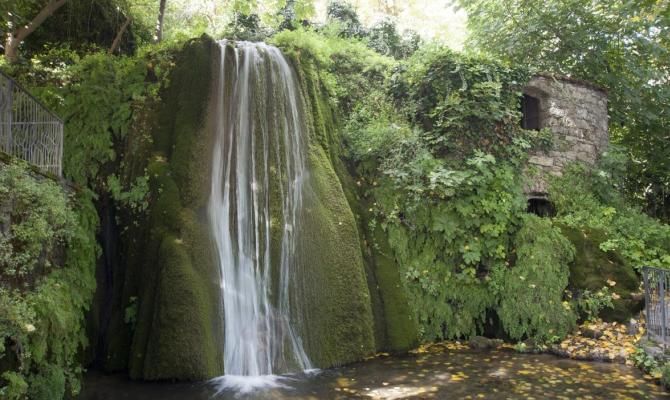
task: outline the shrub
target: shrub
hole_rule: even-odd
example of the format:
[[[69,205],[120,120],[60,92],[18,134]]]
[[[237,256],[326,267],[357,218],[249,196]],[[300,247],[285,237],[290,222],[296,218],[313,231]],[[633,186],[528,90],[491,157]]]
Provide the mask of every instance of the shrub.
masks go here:
[[[555,336],[564,337],[576,324],[576,315],[569,302],[564,300],[565,291],[568,285],[569,269],[568,264],[574,256],[574,247],[548,219],[542,219],[534,215],[524,215],[522,228],[517,232],[514,239],[516,264],[512,267],[494,271],[492,279],[499,296],[498,314],[505,332],[513,339],[531,338],[539,342],[545,342]]]

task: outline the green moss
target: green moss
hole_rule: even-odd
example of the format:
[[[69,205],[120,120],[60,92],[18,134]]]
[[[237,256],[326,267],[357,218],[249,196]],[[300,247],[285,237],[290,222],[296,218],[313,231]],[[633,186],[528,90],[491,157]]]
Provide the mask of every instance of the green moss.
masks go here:
[[[165,379],[192,380],[206,379],[223,373],[221,336],[222,328],[218,309],[220,302],[218,282],[218,269],[214,263],[213,247],[206,218],[206,205],[209,193],[212,133],[208,111],[214,65],[217,58],[216,45],[210,38],[204,37],[187,43],[177,58],[177,64],[170,76],[170,85],[161,92],[162,103],[158,113],[159,124],[153,132],[154,148],[150,160],[145,160],[150,178],[151,200],[149,213],[127,245],[134,255],[128,260],[121,312],[117,312],[115,319],[117,329],[131,330],[132,336],[128,366],[131,378],[157,380]],[[130,297],[136,297],[139,306],[136,326],[119,322],[123,317],[123,310],[128,306]],[[117,350],[122,350],[128,342],[120,339]]]
[[[192,263],[193,248],[185,240],[168,234],[164,236],[159,252],[158,262],[161,267],[153,311],[153,328],[152,337],[147,346],[144,362],[143,378],[148,380],[181,378],[194,379],[207,379],[220,373],[221,364],[214,337],[211,321],[217,320],[213,305],[217,304],[210,296],[211,291],[208,287],[211,283],[207,282]]]
[[[415,347],[418,343],[418,327],[402,284],[398,264],[392,256],[392,252],[381,227],[377,227],[374,231],[374,239],[376,247],[373,253],[375,270],[378,283],[378,287],[383,301],[384,317],[386,329],[386,342],[382,345],[378,344],[377,348],[397,352],[402,352]]]
[[[303,239],[301,259],[306,269],[302,271],[304,319],[306,326],[303,336],[309,355],[317,367],[327,367],[359,360],[375,350],[372,313],[370,303],[370,297],[365,278],[363,263],[356,224],[337,177],[323,149],[316,145],[310,147],[308,158],[311,191],[307,191],[305,201],[305,214],[303,224]]]
[[[358,237],[359,250],[355,252],[361,255],[365,280],[373,319],[375,349],[399,352],[406,351],[416,344],[418,336],[417,327],[410,309],[406,294],[401,284],[398,267],[394,260],[388,257],[376,247],[372,245],[374,241],[368,229],[368,217],[363,200],[358,195],[354,180],[341,159],[342,140],[339,135],[337,118],[329,101],[322,83],[322,77],[310,54],[292,53],[291,58],[299,76],[309,116],[308,122],[313,135],[310,139],[313,148],[310,152],[310,156],[327,166],[327,170],[334,172],[334,176],[328,179],[330,184],[340,188],[341,194],[335,194],[347,203],[342,205],[346,213],[337,215],[347,215],[353,212],[354,220],[352,236]],[[319,163],[311,162],[309,171],[314,175],[314,168]],[[382,236],[376,239],[384,246],[387,242]]]
[[[608,239],[603,232],[596,230],[582,230],[561,226],[562,233],[572,242],[576,250],[576,255],[574,261],[570,266],[569,286],[576,291],[588,290],[595,292],[608,285],[608,281],[616,282],[615,286],[610,288],[612,292],[617,293],[621,298],[613,301],[614,309],[607,308],[600,312],[603,319],[612,321],[626,322],[640,311],[642,307],[642,302],[632,294],[639,292],[640,279],[630,264],[626,263],[623,257],[616,251],[602,251],[599,246]]]

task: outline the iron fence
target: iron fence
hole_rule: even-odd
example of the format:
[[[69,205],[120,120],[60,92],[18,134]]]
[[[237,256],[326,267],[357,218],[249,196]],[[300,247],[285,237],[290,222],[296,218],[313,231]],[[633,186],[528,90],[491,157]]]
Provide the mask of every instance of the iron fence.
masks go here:
[[[646,330],[649,338],[660,343],[665,347],[670,343],[670,308],[670,270],[648,267],[643,267],[643,277],[645,293]]]
[[[44,171],[62,177],[63,125],[63,121],[50,111],[39,101],[8,76],[0,71],[0,151],[27,161]]]

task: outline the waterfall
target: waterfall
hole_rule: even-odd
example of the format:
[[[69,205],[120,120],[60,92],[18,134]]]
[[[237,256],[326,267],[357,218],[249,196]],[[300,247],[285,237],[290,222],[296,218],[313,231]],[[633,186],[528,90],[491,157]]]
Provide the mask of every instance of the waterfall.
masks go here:
[[[211,190],[208,211],[218,255],[220,269],[224,334],[224,363],[225,377],[260,377],[289,372],[303,371],[312,368],[297,330],[299,306],[295,300],[296,271],[301,215],[307,175],[305,163],[307,133],[303,103],[296,76],[279,49],[260,43],[220,41],[221,57],[216,104],[216,140],[213,150]]]

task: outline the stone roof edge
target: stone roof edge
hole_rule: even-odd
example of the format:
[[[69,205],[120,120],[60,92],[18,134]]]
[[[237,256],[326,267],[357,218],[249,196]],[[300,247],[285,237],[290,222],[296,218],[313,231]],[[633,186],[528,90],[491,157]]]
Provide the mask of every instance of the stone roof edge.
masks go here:
[[[542,78],[551,79],[568,82],[577,85],[586,87],[603,93],[608,96],[608,90],[604,87],[588,81],[559,74],[543,72],[544,73],[540,73],[534,74],[533,78]]]

